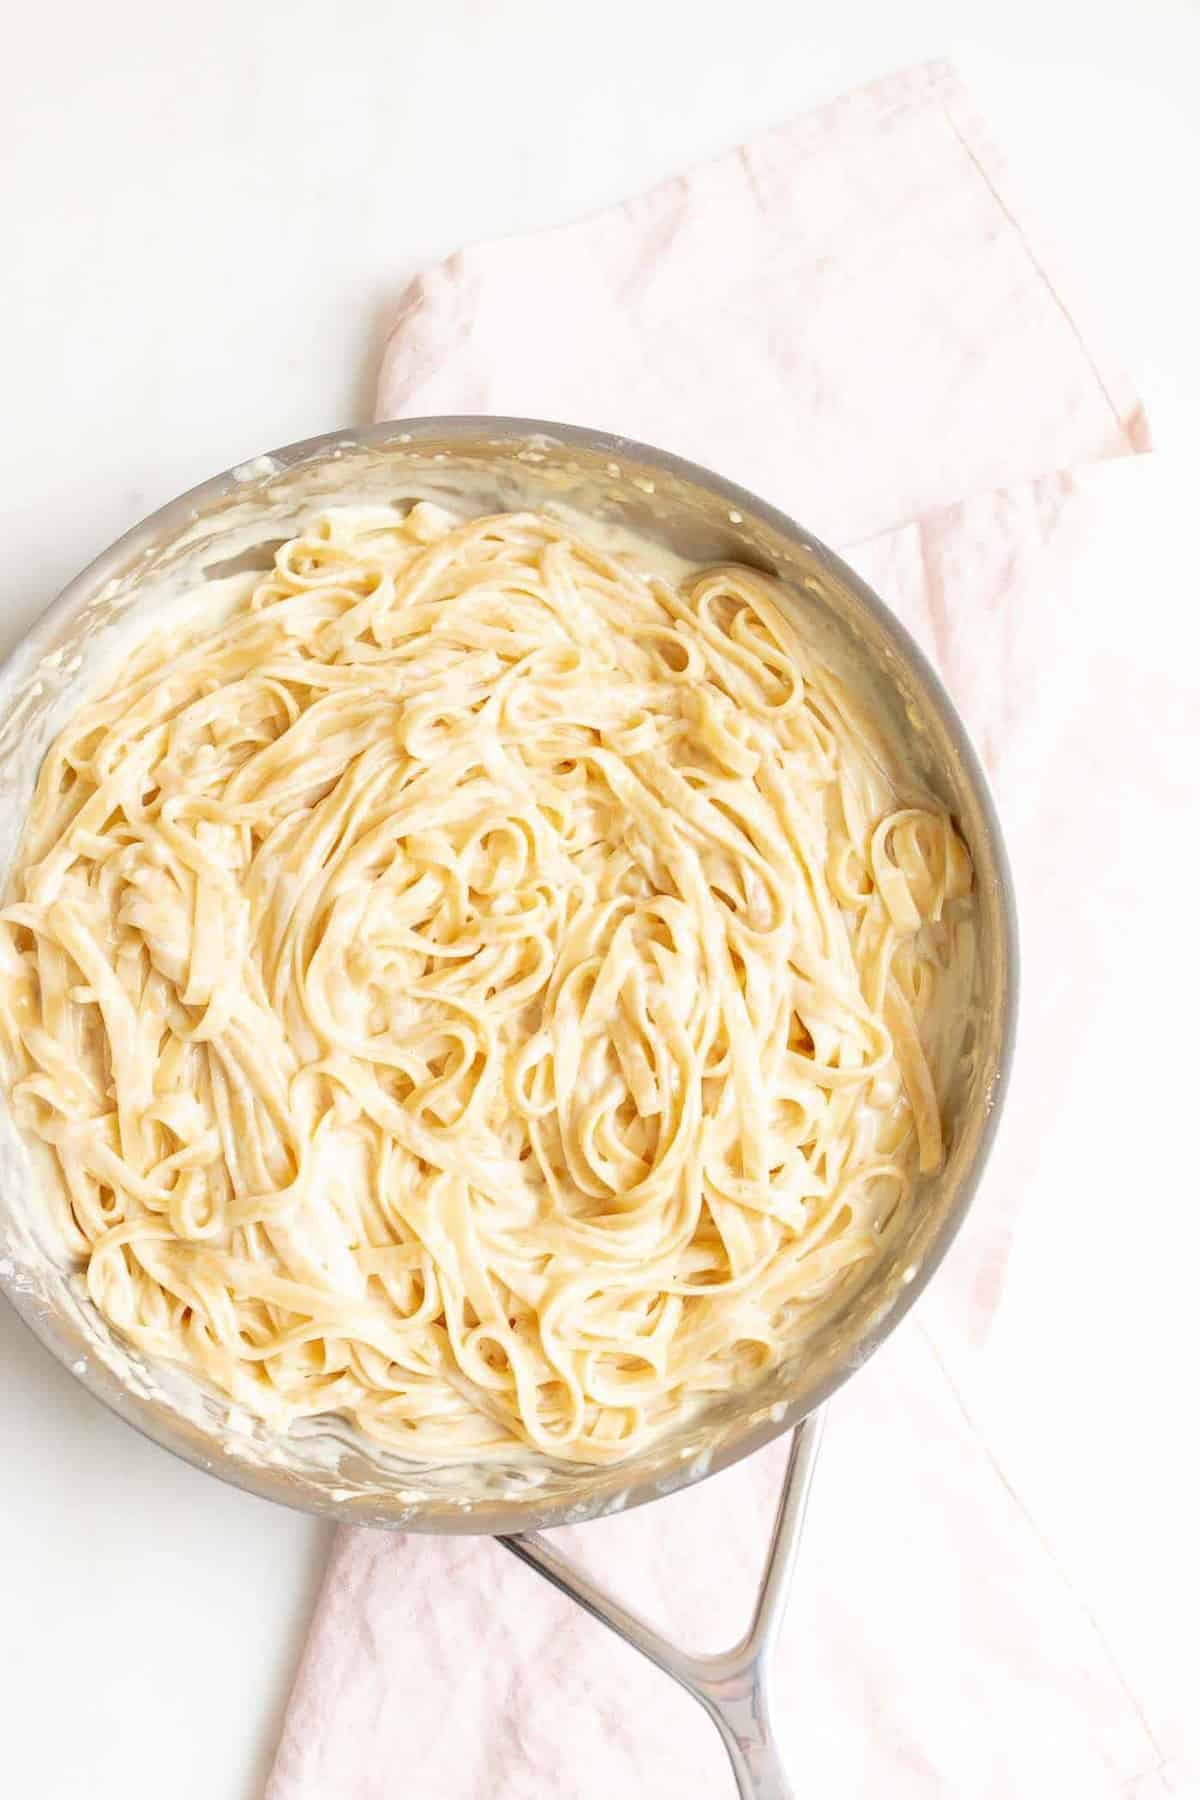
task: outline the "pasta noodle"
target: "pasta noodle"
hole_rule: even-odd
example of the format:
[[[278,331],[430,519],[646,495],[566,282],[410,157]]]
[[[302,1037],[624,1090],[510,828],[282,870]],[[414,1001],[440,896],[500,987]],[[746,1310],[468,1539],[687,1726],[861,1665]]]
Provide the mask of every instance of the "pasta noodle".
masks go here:
[[[269,573],[238,578],[233,606],[178,645],[152,639],[56,740],[43,766],[0,936],[0,1024],[18,1122],[49,1146],[61,1175],[62,1224],[96,1306],[115,1331],[150,1357],[175,1360],[280,1430],[302,1416],[342,1414],[371,1437],[419,1459],[502,1457],[519,1444],[589,1464],[626,1457],[703,1397],[739,1386],[799,1344],[818,1307],[877,1255],[889,1221],[943,1154],[936,1087],[942,1002],[971,935],[971,862],[948,816],[906,776],[863,707],[798,635],[770,578],[728,565],[666,580],[649,556],[611,552],[548,516],[521,512],[461,521],[422,502],[411,508],[331,509],[279,550]]]

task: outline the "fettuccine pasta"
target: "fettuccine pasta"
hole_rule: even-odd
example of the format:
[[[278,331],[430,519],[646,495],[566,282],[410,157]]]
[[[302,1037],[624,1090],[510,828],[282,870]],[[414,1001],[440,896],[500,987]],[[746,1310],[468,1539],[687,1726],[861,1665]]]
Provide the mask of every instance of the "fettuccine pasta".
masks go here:
[[[940,1001],[970,943],[972,866],[948,816],[904,772],[865,709],[800,637],[772,580],[732,565],[665,579],[649,554],[613,553],[540,513],[458,520],[424,502],[412,508],[331,509],[279,550],[269,573],[240,577],[223,616],[177,643],[151,640],[59,736],[44,763],[0,935],[0,1024],[18,1121],[50,1148],[61,1176],[62,1225],[96,1307],[118,1335],[151,1358],[175,1361],[274,1427],[329,1413],[417,1459],[503,1457],[516,1445],[587,1464],[626,1457],[703,1397],[739,1386],[798,1345],[818,1308],[877,1255],[889,1222],[944,1154],[938,1102]]]

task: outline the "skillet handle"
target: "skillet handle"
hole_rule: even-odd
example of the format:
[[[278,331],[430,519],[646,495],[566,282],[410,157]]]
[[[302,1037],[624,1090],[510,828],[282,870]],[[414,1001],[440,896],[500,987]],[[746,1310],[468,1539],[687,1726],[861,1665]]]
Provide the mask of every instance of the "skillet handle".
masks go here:
[[[740,1800],[793,1800],[771,1729],[768,1707],[769,1661],[779,1627],[803,1521],[824,1417],[818,1410],[795,1429],[752,1623],[738,1645],[717,1655],[692,1656],[667,1640],[637,1615],[617,1603],[568,1562],[540,1533],[500,1537],[497,1541],[669,1675],[703,1705],[719,1731],[735,1775]]]

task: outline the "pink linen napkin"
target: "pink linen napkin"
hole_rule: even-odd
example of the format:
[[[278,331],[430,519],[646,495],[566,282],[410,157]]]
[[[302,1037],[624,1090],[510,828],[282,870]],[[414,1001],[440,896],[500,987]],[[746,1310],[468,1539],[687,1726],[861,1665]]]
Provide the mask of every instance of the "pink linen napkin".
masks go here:
[[[1046,1197],[1037,1178],[1080,1057],[1063,1057],[1062,1022],[1099,1044],[1109,1018],[1094,963],[1109,935],[1127,929],[1137,884],[1098,881],[1082,913],[1076,870],[1118,861],[1138,809],[1111,811],[1096,798],[1130,782],[1125,744],[1145,747],[1140,794],[1178,778],[1161,722],[1183,718],[1186,702],[1167,662],[1124,657],[1116,649],[1119,593],[1073,578],[1115,499],[1107,473],[1093,466],[1150,447],[1141,405],[1098,349],[1022,221],[1003,171],[953,71],[938,63],[883,81],[612,211],[547,234],[472,247],[412,283],[390,338],[379,380],[379,417],[479,411],[571,419],[668,446],[747,484],[836,544],[901,614],[942,670],[990,767],[1023,893],[1026,1022],[1004,1138],[975,1211],[948,1264],[917,1312],[835,1401],[778,1658],[777,1723],[800,1789],[836,1796],[1008,1800],[1015,1794],[1155,1799],[1181,1790],[1182,1697],[1144,1658],[1133,1675],[1106,1640],[1071,1556],[1025,1497],[1027,1441],[1002,1402],[1037,1390],[1041,1374],[1010,1353],[1014,1274],[1033,1296],[1018,1255],[1004,1283],[1017,1202],[1075,1204],[1074,1188]],[[680,1690],[489,1541],[344,1531],[339,1535],[284,1724],[267,1800],[693,1800],[733,1792],[716,1734]],[[693,1647],[714,1649],[736,1638],[751,1600],[785,1447],[777,1445],[694,1490],[628,1516],[556,1533],[564,1548],[622,1597]],[[1075,1215],[1055,1214],[1050,1236],[1070,1237]],[[1032,1342],[1048,1329],[1043,1311],[1027,1315]]]

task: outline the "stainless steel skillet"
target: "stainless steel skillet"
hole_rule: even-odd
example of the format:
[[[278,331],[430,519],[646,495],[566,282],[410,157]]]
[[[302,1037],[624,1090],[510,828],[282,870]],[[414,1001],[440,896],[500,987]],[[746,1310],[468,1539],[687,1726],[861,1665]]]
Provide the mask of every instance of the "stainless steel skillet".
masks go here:
[[[911,638],[863,583],[834,555],[789,518],[719,476],[648,446],[577,427],[513,418],[449,417],[390,423],[309,440],[245,463],[172,502],[129,532],[67,587],[0,670],[0,869],[8,869],[43,752],[100,668],[113,666],[133,634],[172,623],[188,589],[244,567],[267,566],[272,549],[315,507],[348,497],[468,499],[481,510],[548,505],[649,534],[695,561],[743,560],[779,575],[834,660],[875,684],[881,710],[953,813],[975,860],[981,936],[966,1048],[943,1096],[949,1151],[943,1171],[924,1183],[863,1285],[849,1291],[794,1359],[675,1430],[634,1460],[603,1470],[517,1461],[504,1468],[414,1468],[330,1427],[279,1441],[249,1420],[231,1426],[221,1406],[180,1377],[147,1367],[106,1333],[48,1239],[39,1198],[45,1173],[0,1106],[0,1287],[51,1352],[120,1417],[194,1465],[258,1495],[350,1523],[417,1531],[493,1534],[699,1697],[719,1727],[743,1795],[783,1795],[788,1791],[770,1739],[764,1672],[799,1531],[824,1402],[899,1322],[940,1263],[973,1198],[998,1121],[1015,1035],[1017,960],[1013,890],[998,822],[980,765],[950,700]],[[714,1659],[689,1658],[588,1584],[537,1533],[651,1501],[728,1466],[789,1429],[795,1437],[754,1625],[736,1650]]]

